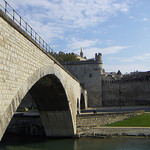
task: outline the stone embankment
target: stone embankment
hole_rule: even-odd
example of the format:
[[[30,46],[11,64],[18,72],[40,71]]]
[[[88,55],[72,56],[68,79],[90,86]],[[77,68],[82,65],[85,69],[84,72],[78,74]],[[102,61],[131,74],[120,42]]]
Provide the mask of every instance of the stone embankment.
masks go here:
[[[110,124],[116,122],[132,117],[136,116],[140,114],[144,113],[144,111],[137,111],[133,112],[109,112],[105,113],[89,114],[81,114],[77,116],[77,126],[79,133],[82,128],[87,128],[87,127],[89,128],[98,126],[102,126],[108,124]]]
[[[78,136],[88,136],[97,137],[121,136],[150,136],[150,128],[148,127],[105,127],[104,125],[113,123],[119,121],[135,116],[139,115],[144,113],[144,111],[138,111],[134,112],[129,112],[111,113],[93,114],[82,114],[77,116],[77,130]]]
[[[86,132],[80,133],[79,137],[80,136],[87,136],[102,137],[107,136],[105,137],[118,136],[143,136],[147,137],[148,136],[149,138],[150,134],[150,127],[94,127],[90,129],[85,131]]]

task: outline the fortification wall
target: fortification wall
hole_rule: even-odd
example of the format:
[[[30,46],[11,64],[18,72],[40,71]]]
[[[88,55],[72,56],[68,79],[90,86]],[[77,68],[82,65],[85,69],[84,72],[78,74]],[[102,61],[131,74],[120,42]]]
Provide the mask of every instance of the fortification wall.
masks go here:
[[[113,81],[103,81],[102,86],[102,92],[103,106],[125,106],[142,105],[150,105],[150,78],[146,77],[148,78],[138,79],[129,80],[121,81],[123,80]]]

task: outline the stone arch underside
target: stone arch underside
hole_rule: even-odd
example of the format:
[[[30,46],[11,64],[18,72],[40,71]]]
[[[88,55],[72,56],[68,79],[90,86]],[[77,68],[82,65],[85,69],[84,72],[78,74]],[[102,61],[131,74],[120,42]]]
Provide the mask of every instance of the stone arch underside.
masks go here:
[[[0,117],[0,139],[1,139],[13,115],[20,103],[23,98],[27,93],[29,90],[32,95],[38,107],[40,116],[47,136],[72,136],[76,134],[76,116],[73,111],[71,106],[68,104],[70,103],[69,94],[65,88],[64,87],[66,83],[61,82],[61,76],[62,76],[54,65],[50,66],[46,66],[37,70],[32,76],[30,76],[18,91],[12,100],[10,105],[8,106],[6,111]],[[45,94],[44,96],[41,94]]]

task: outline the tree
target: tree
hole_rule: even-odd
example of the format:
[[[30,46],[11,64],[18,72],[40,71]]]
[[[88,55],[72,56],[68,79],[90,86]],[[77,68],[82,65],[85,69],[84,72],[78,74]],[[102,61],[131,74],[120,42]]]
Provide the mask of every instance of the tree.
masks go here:
[[[74,61],[78,61],[80,60],[76,57],[78,56],[73,53],[65,53],[61,51],[58,53],[53,53],[51,54],[55,59],[61,63],[66,62]]]

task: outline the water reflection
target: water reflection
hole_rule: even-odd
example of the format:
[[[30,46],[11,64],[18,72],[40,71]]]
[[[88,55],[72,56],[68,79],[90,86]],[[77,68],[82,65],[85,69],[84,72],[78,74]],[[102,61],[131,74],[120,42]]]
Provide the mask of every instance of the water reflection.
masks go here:
[[[79,139],[76,144],[77,145],[77,149],[75,150],[92,150],[90,149],[95,150],[149,150],[150,148],[150,138],[140,138],[124,137],[117,137],[115,138],[107,139],[91,138],[87,138]]]
[[[4,137],[0,143],[0,150],[2,149],[3,150],[61,150],[64,146],[65,150],[74,150],[74,139],[62,139],[41,137],[32,137],[22,136],[9,135],[5,136]]]
[[[0,143],[0,150],[149,150],[150,148],[150,138],[134,138],[130,137],[118,138],[120,137],[108,139],[90,138],[70,139],[56,139],[40,137],[28,137],[18,136],[14,136],[10,135],[12,136],[4,136],[4,137]]]

